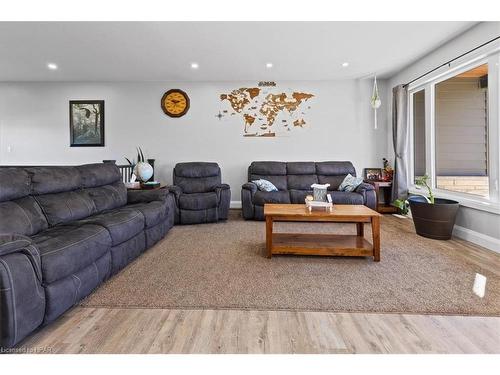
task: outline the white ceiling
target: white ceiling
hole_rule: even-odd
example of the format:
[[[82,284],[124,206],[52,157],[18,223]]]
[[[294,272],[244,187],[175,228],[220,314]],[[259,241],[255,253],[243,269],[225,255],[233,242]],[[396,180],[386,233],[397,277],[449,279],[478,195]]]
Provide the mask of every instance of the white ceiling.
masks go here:
[[[375,73],[382,77],[388,77],[474,25],[474,22],[100,22],[0,22],[0,81],[222,81],[245,80],[330,80],[362,77]],[[46,68],[49,62],[57,63],[59,69],[51,71]],[[191,61],[199,64],[199,70],[190,69]],[[266,62],[273,62],[273,69],[265,69]],[[349,61],[349,68],[342,68],[341,64]]]

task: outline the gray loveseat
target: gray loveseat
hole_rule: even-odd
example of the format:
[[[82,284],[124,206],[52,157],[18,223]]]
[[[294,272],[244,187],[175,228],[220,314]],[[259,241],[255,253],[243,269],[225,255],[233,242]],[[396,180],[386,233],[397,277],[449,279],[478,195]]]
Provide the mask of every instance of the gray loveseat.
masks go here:
[[[335,204],[356,204],[365,205],[373,209],[376,209],[376,194],[373,186],[366,183],[359,185],[354,192],[346,192],[337,190],[348,173],[356,177],[356,170],[350,161],[300,162],[258,161],[251,163],[248,169],[248,182],[243,185],[241,193],[243,218],[247,219],[264,220],[264,203],[273,203],[303,204],[306,195],[312,194],[310,186],[315,183],[323,184],[330,183],[329,191]],[[270,192],[259,191],[256,185],[250,181],[264,179],[273,183],[279,191]]]
[[[173,225],[174,198],[166,189],[151,191],[127,191],[121,180],[121,176],[116,164],[86,164],[74,167],[0,167],[0,346],[11,347],[40,326],[51,322],[142,253],[162,238]]]

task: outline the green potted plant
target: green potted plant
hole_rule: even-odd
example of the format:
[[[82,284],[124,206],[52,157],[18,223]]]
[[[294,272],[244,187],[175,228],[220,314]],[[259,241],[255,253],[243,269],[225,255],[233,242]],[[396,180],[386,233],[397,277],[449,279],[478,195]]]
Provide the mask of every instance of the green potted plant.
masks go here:
[[[409,210],[409,201],[405,199],[397,199],[391,204],[394,206],[399,209],[398,213],[405,216],[408,214]]]
[[[423,188],[427,190],[427,194],[409,196],[408,200],[410,207],[412,216],[417,234],[429,238],[443,240],[447,240],[451,238],[459,205],[457,201],[435,197],[429,184],[429,175],[424,175],[415,181],[417,188]]]

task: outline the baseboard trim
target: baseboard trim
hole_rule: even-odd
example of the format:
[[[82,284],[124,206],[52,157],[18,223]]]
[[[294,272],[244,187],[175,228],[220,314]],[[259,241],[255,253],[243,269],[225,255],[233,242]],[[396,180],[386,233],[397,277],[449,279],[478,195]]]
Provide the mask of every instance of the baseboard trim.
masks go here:
[[[242,204],[241,201],[231,201],[230,204],[230,208],[233,209],[240,209],[242,208]]]
[[[455,225],[453,231],[453,235],[464,240],[466,240],[475,244],[486,248],[490,250],[500,254],[500,239],[495,238],[461,226]]]

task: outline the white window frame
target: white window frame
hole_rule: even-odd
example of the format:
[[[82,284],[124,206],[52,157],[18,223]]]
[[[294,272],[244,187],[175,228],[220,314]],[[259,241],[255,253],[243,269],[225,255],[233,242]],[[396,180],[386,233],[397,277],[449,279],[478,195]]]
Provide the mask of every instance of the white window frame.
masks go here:
[[[432,76],[428,76],[426,80],[410,84],[408,90],[408,116],[409,142],[408,165],[408,184],[410,193],[423,193],[414,185],[414,141],[413,106],[413,94],[425,89],[425,138],[426,172],[431,178],[431,186],[437,197],[453,199],[458,201],[462,205],[473,208],[500,214],[500,193],[499,189],[500,169],[500,112],[499,108],[500,102],[500,46],[496,46],[487,51],[469,58],[453,67],[448,68]],[[436,153],[435,130],[435,85],[448,79],[486,63],[488,64],[488,152],[489,198],[480,197],[470,194],[441,189],[437,189],[435,185],[436,177]]]

